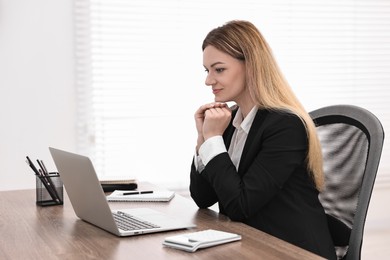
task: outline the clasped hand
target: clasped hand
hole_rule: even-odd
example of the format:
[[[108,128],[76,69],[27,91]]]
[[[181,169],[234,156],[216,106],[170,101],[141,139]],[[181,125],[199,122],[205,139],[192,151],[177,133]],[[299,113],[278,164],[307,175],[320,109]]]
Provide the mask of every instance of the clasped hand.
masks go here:
[[[197,110],[195,114],[195,118],[196,126],[198,134],[198,147],[206,140],[211,137],[219,135],[222,135],[225,130],[229,124],[231,119],[231,111],[227,104],[215,102],[216,103],[211,103],[203,105]]]

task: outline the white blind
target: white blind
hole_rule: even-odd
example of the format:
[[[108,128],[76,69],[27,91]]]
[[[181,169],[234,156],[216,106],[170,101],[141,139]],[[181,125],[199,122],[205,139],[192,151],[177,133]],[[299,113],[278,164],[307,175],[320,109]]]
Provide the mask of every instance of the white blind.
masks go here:
[[[127,175],[172,187],[188,186],[190,166],[195,145],[196,137],[193,114],[200,105],[213,100],[210,88],[204,85],[205,76],[202,61],[201,43],[208,31],[232,19],[244,19],[253,22],[262,32],[270,44],[286,77],[308,111],[327,105],[344,103],[362,106],[376,114],[386,129],[390,122],[390,114],[388,103],[390,95],[390,15],[390,2],[383,0],[343,0],[318,1],[308,0],[275,0],[263,1],[243,0],[239,1],[225,0],[205,1],[154,0],[75,0],[76,85],[78,96],[78,137],[79,151],[92,157],[99,176]],[[385,161],[389,152],[386,141],[377,180],[390,178],[390,163]]]

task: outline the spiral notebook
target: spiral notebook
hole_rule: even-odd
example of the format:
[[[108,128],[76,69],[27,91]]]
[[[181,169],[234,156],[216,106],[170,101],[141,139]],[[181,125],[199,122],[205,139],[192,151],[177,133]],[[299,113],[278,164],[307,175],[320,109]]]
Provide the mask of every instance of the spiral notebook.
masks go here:
[[[168,202],[174,197],[175,193],[172,191],[153,191],[153,193],[138,194],[124,195],[127,191],[121,190],[116,190],[107,196],[107,201],[111,202],[120,201],[124,201],[124,202],[128,201],[151,202]]]

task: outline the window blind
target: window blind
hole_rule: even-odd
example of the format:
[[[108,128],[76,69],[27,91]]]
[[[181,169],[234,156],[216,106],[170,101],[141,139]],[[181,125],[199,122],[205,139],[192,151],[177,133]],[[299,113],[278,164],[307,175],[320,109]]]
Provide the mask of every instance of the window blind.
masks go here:
[[[153,0],[74,0],[76,75],[76,84],[78,99],[78,150],[92,158],[99,175],[103,177],[114,175],[131,176],[171,187],[183,187],[189,184],[189,172],[196,141],[196,134],[193,115],[198,106],[213,100],[210,88],[204,85],[205,75],[202,63],[201,43],[208,31],[230,20],[237,19],[249,20],[257,26],[268,41],[288,81],[308,111],[327,105],[344,103],[358,105],[366,108],[378,116],[385,128],[390,124],[390,112],[388,108],[390,71],[390,3],[383,0],[364,1],[348,0],[343,1],[283,0],[262,1],[244,0],[240,1],[224,0],[209,1]],[[377,180],[390,180],[390,163],[382,159]],[[382,158],[386,158],[389,154],[386,141]]]

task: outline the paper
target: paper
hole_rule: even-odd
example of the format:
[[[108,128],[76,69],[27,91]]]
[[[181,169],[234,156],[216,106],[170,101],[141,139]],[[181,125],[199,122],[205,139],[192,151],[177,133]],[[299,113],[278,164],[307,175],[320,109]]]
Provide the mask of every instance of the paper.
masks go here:
[[[115,190],[114,192],[107,196],[107,200],[111,202],[116,201],[129,201],[160,202],[167,202],[171,200],[174,196],[176,194],[172,191],[153,191],[153,193],[142,194],[122,195],[127,192],[129,191],[121,190]]]

